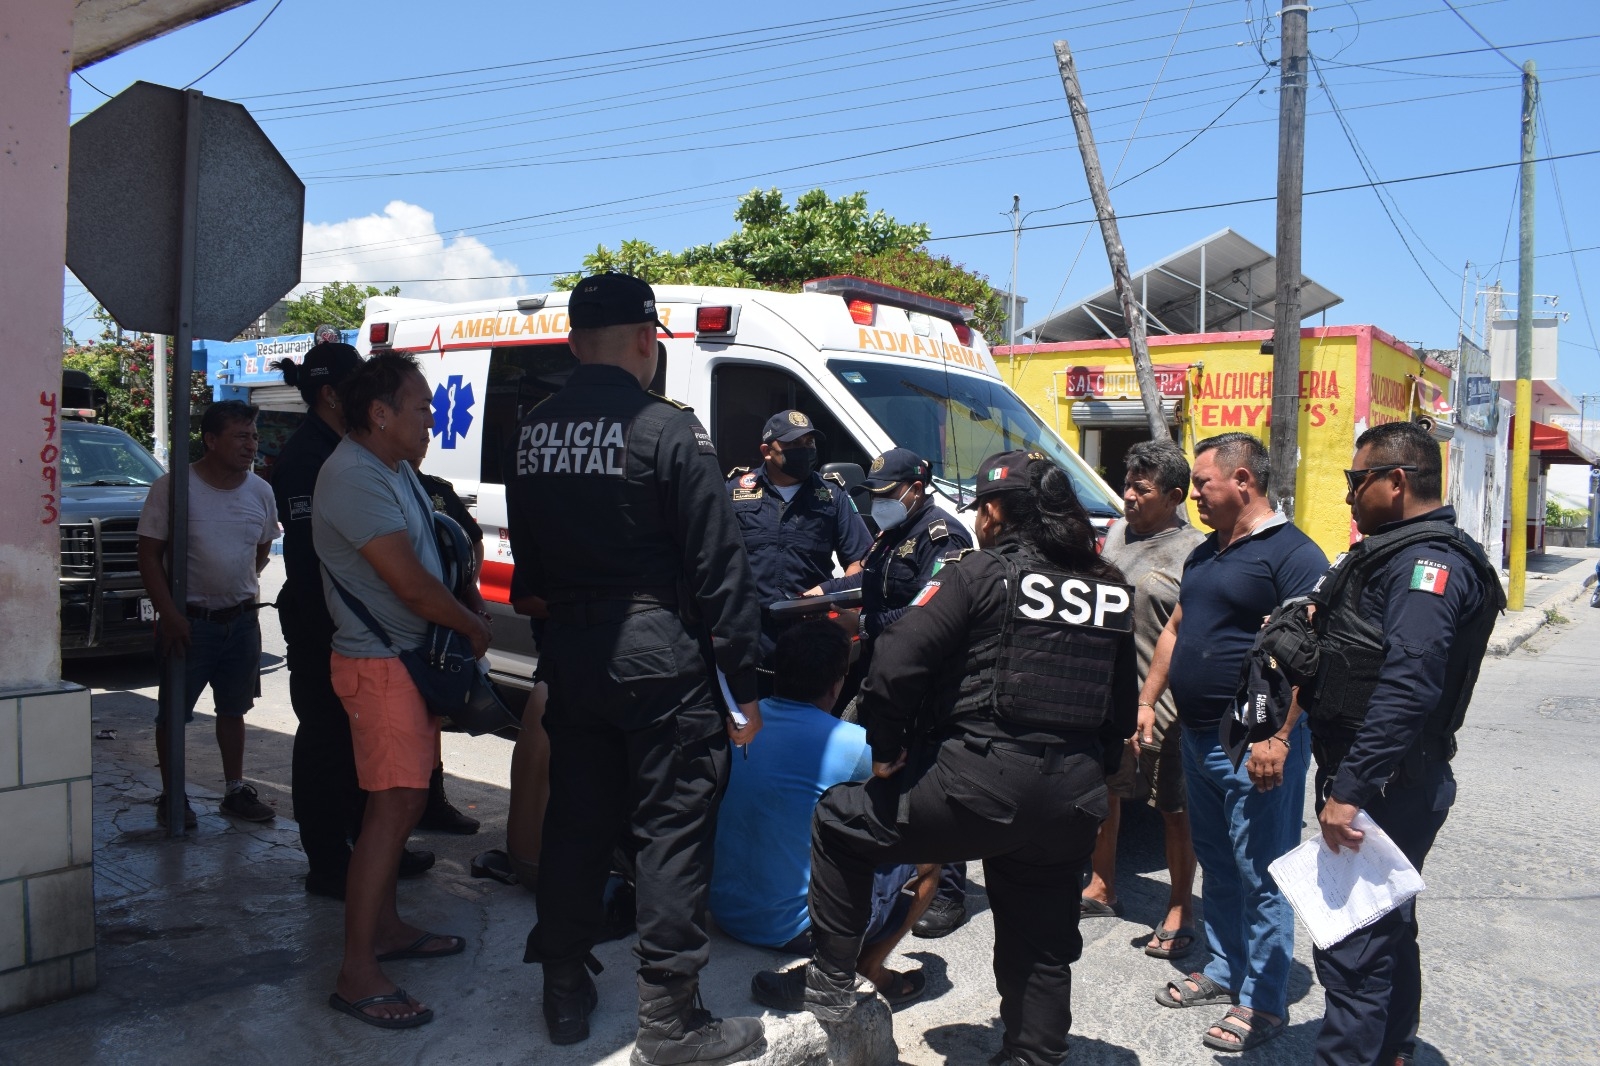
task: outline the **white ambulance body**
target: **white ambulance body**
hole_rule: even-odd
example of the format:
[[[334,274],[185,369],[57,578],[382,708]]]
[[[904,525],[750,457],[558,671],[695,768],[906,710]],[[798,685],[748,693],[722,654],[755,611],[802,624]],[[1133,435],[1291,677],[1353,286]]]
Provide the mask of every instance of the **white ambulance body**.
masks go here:
[[[813,281],[803,293],[693,286],[654,286],[666,355],[656,389],[693,408],[712,436],[723,468],[758,465],[761,428],[772,414],[792,407],[806,412],[826,438],[819,461],[868,467],[873,457],[895,446],[909,447],[931,462],[935,489],[949,510],[972,497],[977,467],[990,453],[1019,448],[1041,451],[1068,471],[1085,506],[1099,524],[1121,512],[1120,498],[1003,381],[982,337],[964,324],[959,305],[850,277]],[[423,469],[451,480],[484,528],[486,559],[480,584],[491,609],[508,617],[498,623],[491,661],[497,681],[526,685],[537,656],[525,623],[508,616],[512,560],[506,530],[505,471],[520,414],[559,389],[576,363],[567,346],[566,291],[459,304],[374,296],[356,343],[363,354],[385,348],[414,355],[434,392],[435,434]]]

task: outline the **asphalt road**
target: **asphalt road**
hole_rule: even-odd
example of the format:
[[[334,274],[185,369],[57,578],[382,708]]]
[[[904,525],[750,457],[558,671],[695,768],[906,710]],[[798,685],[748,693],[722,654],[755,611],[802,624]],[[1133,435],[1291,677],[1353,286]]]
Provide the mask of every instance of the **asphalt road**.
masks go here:
[[[467,878],[469,857],[502,841],[510,744],[496,738],[444,737],[452,798],[486,822],[478,837],[421,837],[442,858],[433,874],[404,886],[401,905],[434,925],[469,935],[469,951],[457,961],[409,965],[399,977],[440,1010],[437,1022],[414,1034],[380,1033],[334,1015],[324,1004],[336,965],[340,910],[299,893],[300,860],[287,816],[277,830],[245,835],[212,813],[221,775],[204,713],[189,734],[190,772],[203,823],[188,843],[168,844],[154,831],[148,751],[155,674],[149,663],[121,661],[70,665],[69,677],[94,687],[96,728],[118,727],[119,739],[96,742],[96,830],[113,848],[97,854],[101,990],[9,1019],[0,1028],[0,1063],[223,1061],[269,1047],[280,1061],[622,1063],[632,1034],[631,957],[622,942],[602,946],[601,1002],[591,1043],[568,1049],[550,1049],[537,1022],[537,975],[518,961],[534,906],[525,892]],[[1586,958],[1590,932],[1600,931],[1600,838],[1589,819],[1600,802],[1600,613],[1581,602],[1566,609],[1572,621],[1545,629],[1509,658],[1486,662],[1455,765],[1460,798],[1430,857],[1420,909],[1426,987],[1418,1064],[1600,1063],[1600,977]],[[1206,1064],[1233,1057],[1205,1050],[1199,1036],[1221,1010],[1175,1011],[1158,1006],[1151,997],[1179,969],[1137,951],[1166,894],[1158,820],[1131,810],[1124,820],[1121,886],[1127,918],[1086,921],[1084,958],[1074,968],[1073,1064]],[[990,961],[992,924],[975,870],[971,924],[942,941],[907,940],[893,966],[927,968],[929,997],[895,1014],[895,1029],[903,1063],[958,1066],[982,1063],[998,1048],[998,1007]],[[280,638],[270,612],[264,618],[266,663],[262,699],[252,713],[247,772],[266,800],[286,812],[291,715]],[[1322,996],[1311,976],[1309,938],[1300,936],[1292,974],[1287,1035],[1241,1059],[1257,1063],[1309,1062]],[[742,997],[752,969],[788,960],[718,938],[705,979],[706,1000],[720,1014],[753,1009]],[[264,581],[269,598],[282,575],[275,559]]]

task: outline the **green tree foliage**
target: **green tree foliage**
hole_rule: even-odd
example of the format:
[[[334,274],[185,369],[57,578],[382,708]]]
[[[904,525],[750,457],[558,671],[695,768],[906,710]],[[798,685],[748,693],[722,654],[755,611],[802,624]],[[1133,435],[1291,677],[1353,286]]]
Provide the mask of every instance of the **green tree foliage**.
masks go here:
[[[376,296],[397,296],[401,293],[398,285],[383,291],[372,285],[363,286],[353,283],[333,282],[288,303],[283,329],[286,334],[311,333],[323,324],[330,324],[342,330],[357,328],[362,323],[367,299]]]
[[[105,396],[105,404],[97,410],[97,418],[102,423],[124,431],[146,448],[152,448],[154,423],[153,342],[150,335],[123,333],[120,340],[117,324],[104,309],[97,307],[93,315],[100,325],[99,340],[82,344],[68,331],[64,337],[63,368],[83,371]],[[191,435],[191,451],[197,459],[200,453],[199,416],[210,403],[211,396],[202,366],[191,377],[191,399],[194,429]]]
[[[734,216],[741,228],[722,241],[670,253],[642,240],[623,241],[615,251],[602,245],[583,260],[586,273],[626,272],[654,284],[717,285],[799,291],[804,281],[830,275],[853,274],[975,307],[973,325],[981,331],[996,329],[1004,317],[1003,300],[984,278],[941,256],[934,256],[922,246],[931,233],[926,223],[901,223],[882,210],[869,211],[865,191],[830,199],[821,188],[802,194],[791,207],[778,189],[756,190],[741,197]],[[555,279],[556,289],[572,289],[581,273]]]

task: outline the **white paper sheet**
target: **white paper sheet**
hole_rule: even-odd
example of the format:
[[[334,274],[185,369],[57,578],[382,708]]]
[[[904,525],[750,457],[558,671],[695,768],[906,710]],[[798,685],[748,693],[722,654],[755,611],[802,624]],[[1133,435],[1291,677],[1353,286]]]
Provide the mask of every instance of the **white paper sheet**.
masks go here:
[[[736,728],[742,728],[748,724],[748,719],[739,708],[738,704],[733,697],[724,672],[718,667],[716,673],[721,692]]]
[[[1423,879],[1401,851],[1365,811],[1357,811],[1352,827],[1365,833],[1359,852],[1342,849],[1336,854],[1329,849],[1320,833],[1269,864],[1270,872],[1319,947],[1325,950],[1409,901],[1426,887]]]

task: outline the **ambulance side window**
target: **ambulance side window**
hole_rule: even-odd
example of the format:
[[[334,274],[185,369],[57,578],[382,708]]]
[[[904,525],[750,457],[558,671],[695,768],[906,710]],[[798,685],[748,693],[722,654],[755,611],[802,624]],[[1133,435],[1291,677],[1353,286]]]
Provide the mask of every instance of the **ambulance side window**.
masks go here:
[[[756,467],[762,462],[759,451],[762,431],[769,416],[787,409],[798,409],[808,415],[827,440],[819,449],[819,462],[853,462],[866,469],[871,459],[828,407],[805,385],[788,372],[772,367],[723,362],[714,368],[712,382],[712,430],[719,460],[725,470],[737,465]]]
[[[505,467],[514,446],[517,426],[522,414],[562,388],[577,362],[565,343],[494,348],[490,351],[487,391],[482,410],[483,424],[480,478],[483,483],[503,484]]]

